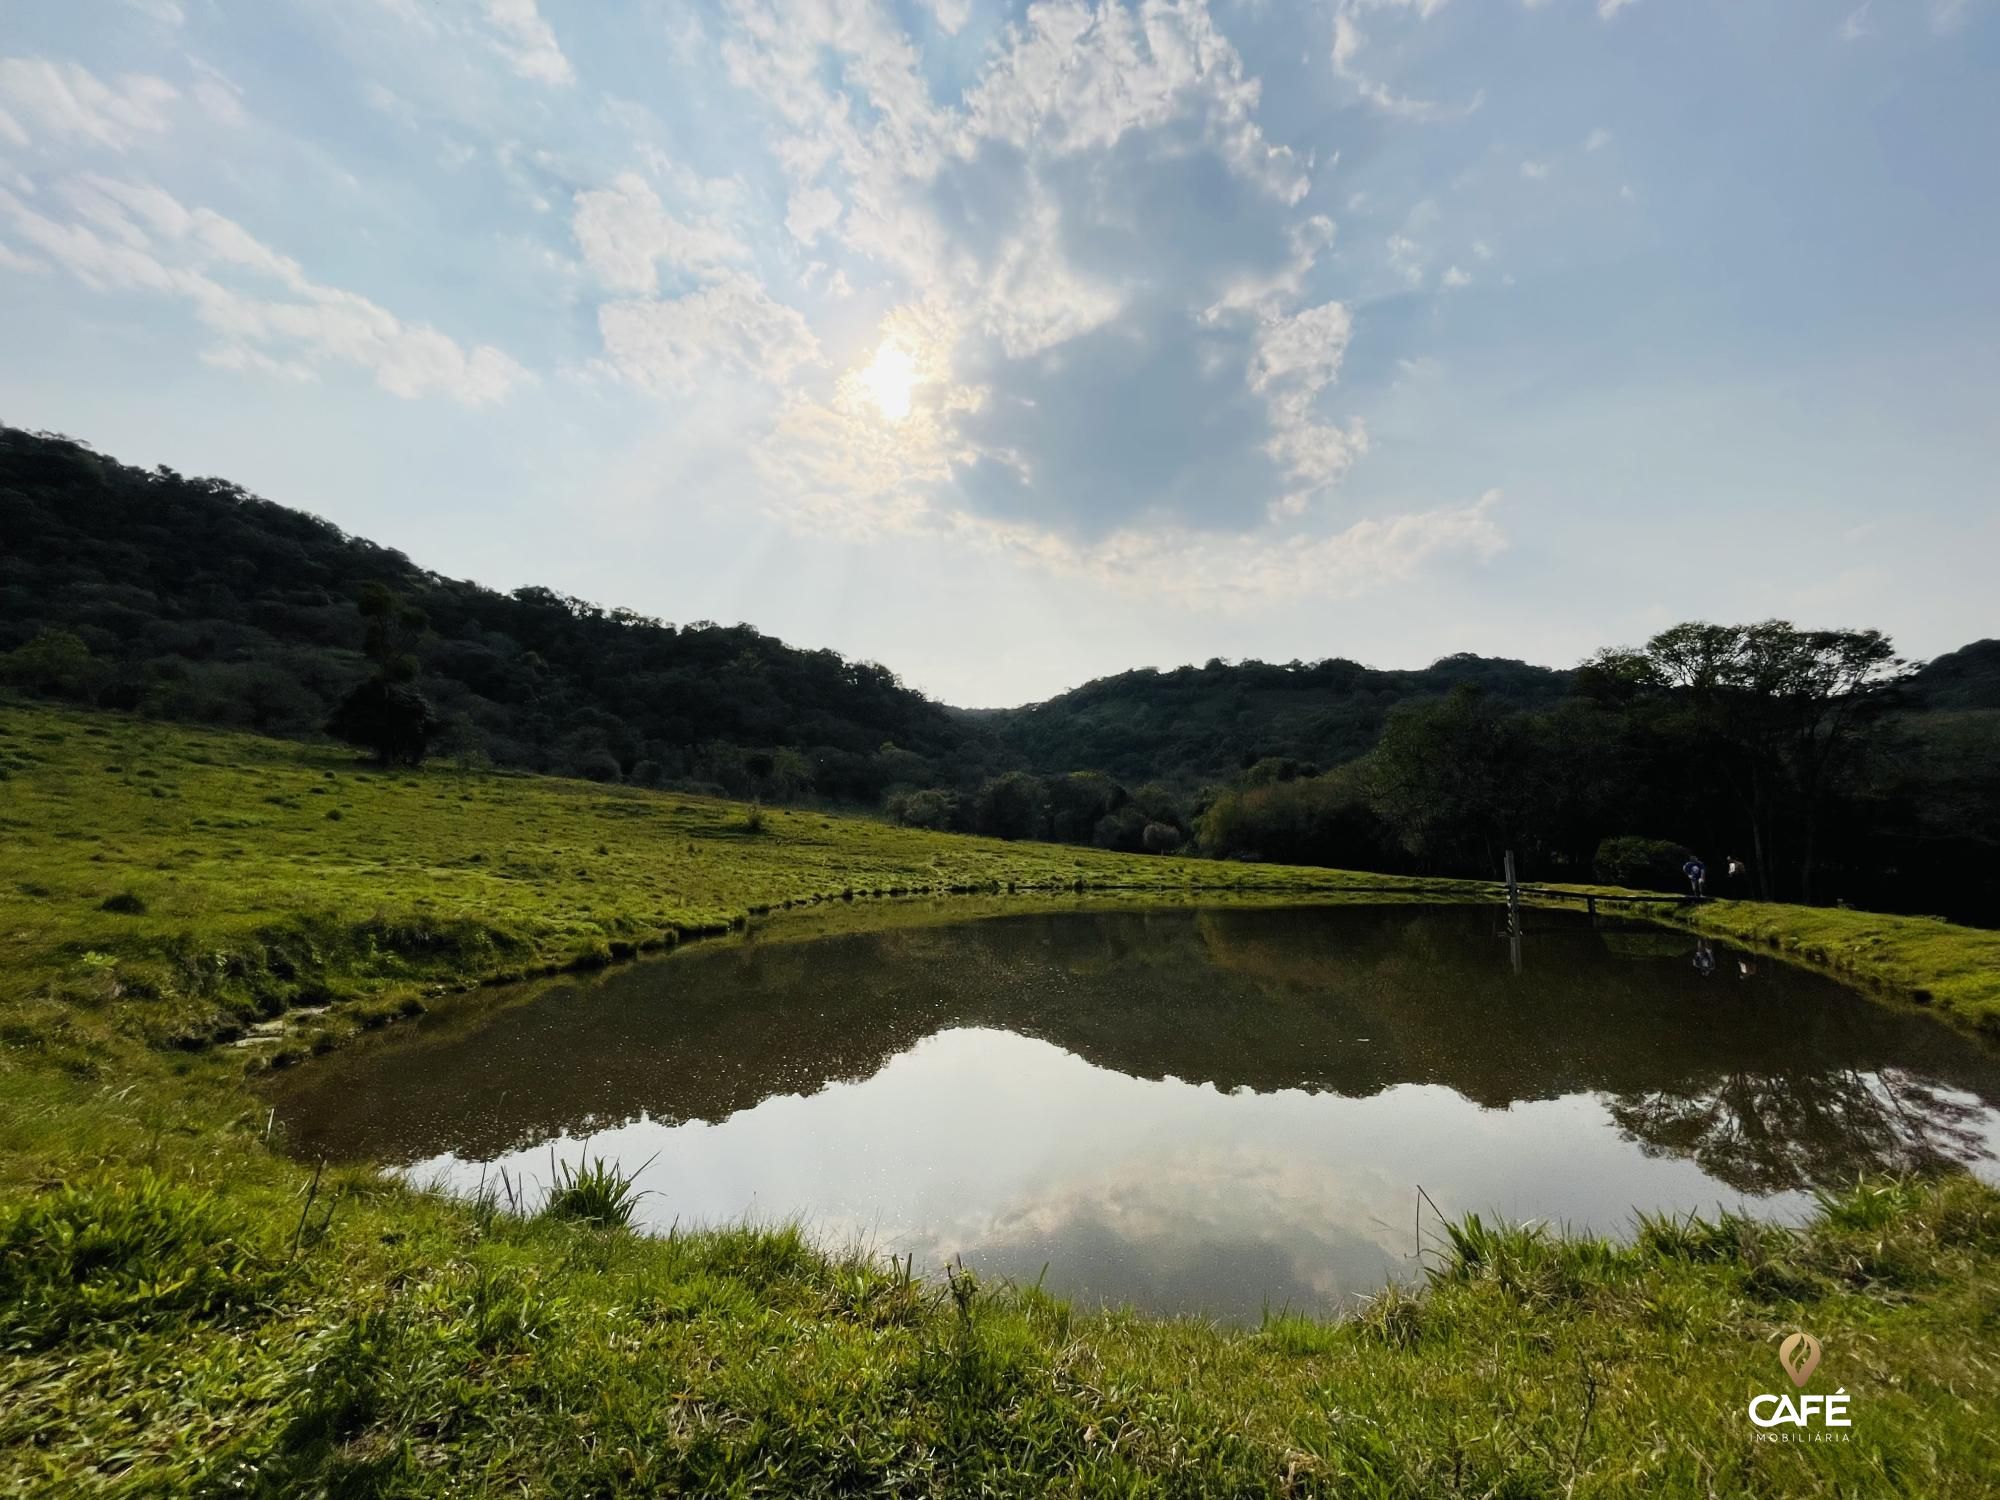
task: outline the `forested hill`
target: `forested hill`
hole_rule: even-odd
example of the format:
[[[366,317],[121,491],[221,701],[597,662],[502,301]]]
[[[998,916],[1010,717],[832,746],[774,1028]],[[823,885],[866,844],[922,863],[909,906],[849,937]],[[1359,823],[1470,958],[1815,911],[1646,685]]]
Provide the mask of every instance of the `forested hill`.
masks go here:
[[[32,691],[170,718],[243,727],[279,735],[318,735],[341,698],[371,673],[361,600],[371,584],[392,589],[406,615],[403,646],[416,661],[415,685],[445,720],[444,752],[481,753],[502,764],[598,777],[739,782],[745,774],[779,792],[815,780],[826,795],[880,796],[877,756],[886,742],[923,757],[957,758],[966,733],[945,709],[899,683],[885,667],[791,647],[746,625],[670,624],[529,587],[509,595],[427,571],[399,553],[221,481],[127,467],[67,439],[0,427],[0,652],[12,652],[10,679]]]
[[[1928,661],[1915,673],[1910,682],[1910,697],[1925,708],[1942,711],[2000,710],[2000,639],[1985,639]]]
[[[970,791],[998,770],[1101,771],[1133,784],[1162,780],[1190,790],[1271,757],[1326,767],[1366,754],[1398,703],[1439,699],[1469,681],[1509,707],[1541,707],[1563,696],[1570,673],[1463,654],[1415,671],[1378,671],[1347,661],[1191,666],[1103,678],[1041,705],[976,714],[950,710],[901,685],[887,668],[793,647],[744,625],[671,624],[530,587],[507,594],[428,571],[403,554],[220,480],[126,466],[67,438],[0,427],[0,645],[13,683],[36,692],[164,717],[292,736],[317,736],[344,695],[370,675],[362,595],[383,585],[423,617],[402,642],[417,662],[415,683],[447,725],[438,750],[525,768],[605,779],[690,780],[778,798],[804,792],[874,803],[893,787],[948,786]]]
[[[1099,679],[1041,704],[980,714],[977,719],[1012,753],[1042,773],[1089,767],[1128,781],[1165,780],[1187,785],[1226,778],[1258,759],[1275,757],[1325,768],[1358,758],[1374,747],[1391,710],[1408,701],[1443,698],[1462,685],[1476,686],[1495,703],[1512,708],[1548,708],[1569,693],[1572,672],[1462,653],[1417,670],[1376,670],[1340,658],[1284,664],[1211,662],[1167,671],[1141,669]]]

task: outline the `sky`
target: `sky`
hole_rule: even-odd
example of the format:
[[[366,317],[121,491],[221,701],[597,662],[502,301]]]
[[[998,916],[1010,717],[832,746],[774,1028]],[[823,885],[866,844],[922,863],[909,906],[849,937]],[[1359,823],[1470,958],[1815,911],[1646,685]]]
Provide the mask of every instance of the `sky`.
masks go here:
[[[1417,666],[1458,650],[1564,665],[1691,617],[1882,628],[1916,658],[2000,632],[2000,16],[1996,0],[1155,0],[991,5],[947,0],[8,0],[0,57],[0,421],[70,434],[128,462],[222,476],[454,575],[509,589],[535,583],[675,622],[744,620],[795,643],[882,661],[924,692],[971,707],[1022,703],[1125,668],[1256,657]]]

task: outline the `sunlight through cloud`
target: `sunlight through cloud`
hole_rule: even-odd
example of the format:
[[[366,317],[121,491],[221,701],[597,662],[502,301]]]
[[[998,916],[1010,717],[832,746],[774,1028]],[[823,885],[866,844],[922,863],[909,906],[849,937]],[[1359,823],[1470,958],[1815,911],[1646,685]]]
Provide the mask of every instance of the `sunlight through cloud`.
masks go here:
[[[914,390],[919,379],[916,362],[908,350],[892,339],[883,341],[871,363],[859,372],[859,382],[868,397],[887,419],[900,422],[910,414]]]

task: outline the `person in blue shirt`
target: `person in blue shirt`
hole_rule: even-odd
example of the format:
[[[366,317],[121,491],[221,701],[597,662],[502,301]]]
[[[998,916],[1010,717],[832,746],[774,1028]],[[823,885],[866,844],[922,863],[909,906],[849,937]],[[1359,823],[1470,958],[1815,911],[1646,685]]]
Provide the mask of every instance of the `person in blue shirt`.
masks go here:
[[[1699,857],[1692,856],[1683,864],[1683,873],[1689,881],[1692,896],[1697,900],[1705,898],[1705,888],[1706,866]]]

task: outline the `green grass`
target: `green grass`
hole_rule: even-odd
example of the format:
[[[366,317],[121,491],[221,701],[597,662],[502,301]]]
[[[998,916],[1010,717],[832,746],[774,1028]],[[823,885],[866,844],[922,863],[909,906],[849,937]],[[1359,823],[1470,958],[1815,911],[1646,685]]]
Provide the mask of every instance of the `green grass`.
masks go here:
[[[1792,960],[1880,988],[1892,994],[1938,1007],[1952,1018],[1990,1036],[2000,1037],[2000,931],[1969,929],[1932,917],[1887,915],[1861,911],[1741,902],[1711,902],[1696,908],[1675,908],[1672,920],[1706,934],[1746,946],[1765,946]]]
[[[1423,1288],[1387,1293],[1339,1324],[1279,1316],[1255,1331],[1074,1309],[1031,1289],[926,1282],[885,1264],[823,1253],[795,1231],[731,1231],[649,1240],[622,1227],[631,1184],[587,1160],[464,1203],[427,1195],[360,1169],[307,1170],[273,1153],[245,1062],[310,1051],[423,1006],[430,990],[623,956],[792,906],[778,933],[922,920],[1060,892],[1063,900],[1288,900],[1393,884],[1380,877],[1124,856],[930,835],[799,809],[765,809],[755,834],[741,805],[519,777],[372,772],[331,751],[108,717],[0,707],[0,1223],[0,1494],[638,1494],[1983,1495],[1997,1492],[1991,1415],[2000,1397],[2000,1195],[1966,1178],[1857,1184],[1797,1232],[1731,1218],[1644,1220],[1628,1245],[1466,1219],[1439,1233]],[[1932,997],[1962,1015],[2000,1012],[1984,934],[1860,914],[1715,905],[1685,920]],[[1751,1393],[1787,1389],[1774,1350],[1801,1327],[1827,1350],[1813,1388],[1850,1393],[1852,1441],[1813,1446],[1755,1442],[1744,1408]],[[270,1018],[288,1027],[262,1049],[203,1045]]]

